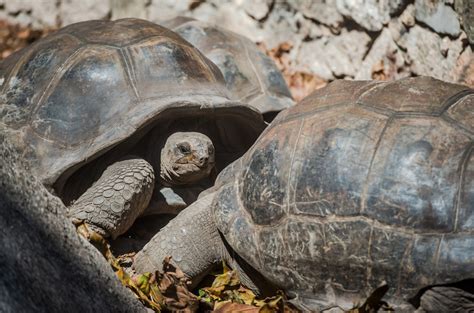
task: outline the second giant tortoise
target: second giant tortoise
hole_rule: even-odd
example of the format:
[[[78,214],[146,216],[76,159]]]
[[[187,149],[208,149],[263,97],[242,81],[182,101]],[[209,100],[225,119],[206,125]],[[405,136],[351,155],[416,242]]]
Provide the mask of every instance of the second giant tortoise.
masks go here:
[[[213,264],[224,258],[239,270],[244,282],[256,289],[262,288],[259,273],[269,282],[285,290],[298,306],[306,310],[327,310],[337,307],[348,309],[357,303],[362,303],[371,292],[384,284],[389,287],[386,299],[393,306],[413,311],[407,302],[431,312],[465,311],[474,309],[474,148],[474,91],[465,86],[446,83],[427,77],[401,79],[394,82],[338,81],[316,91],[294,107],[280,113],[247,153],[220,174],[216,187],[182,212],[161,231],[136,255],[134,266],[139,272],[159,269],[164,257],[169,254],[185,273],[196,280]]]
[[[207,57],[218,66],[222,73],[233,98],[248,104],[254,107],[263,114],[266,121],[271,121],[279,111],[294,105],[291,94],[281,72],[278,69],[272,59],[259,50],[255,44],[247,38],[238,34],[217,26],[190,18],[184,17],[177,17],[163,23],[196,47]]]
[[[265,127],[261,114],[251,107],[231,100],[220,70],[188,42],[172,31],[147,21],[136,19],[125,19],[116,21],[87,21],[68,26],[36,42],[0,63],[0,122],[9,129],[9,134],[25,157],[32,161],[34,175],[63,199],[66,204],[72,203],[71,214],[75,219],[84,220],[103,234],[115,237],[124,232],[143,211],[154,191],[152,204],[166,202],[167,194],[161,193],[161,187],[185,186],[207,179],[216,164],[218,170],[243,154],[250,146]],[[179,202],[179,196],[171,192],[170,201]]]

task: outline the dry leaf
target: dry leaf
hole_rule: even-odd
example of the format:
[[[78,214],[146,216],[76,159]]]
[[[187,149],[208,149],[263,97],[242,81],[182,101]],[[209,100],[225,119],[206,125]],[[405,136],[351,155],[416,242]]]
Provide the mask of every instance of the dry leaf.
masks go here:
[[[216,304],[216,305],[213,312],[216,313],[238,312],[255,313],[261,312],[259,311],[261,310],[257,307],[249,305],[236,303],[228,302],[223,302]]]

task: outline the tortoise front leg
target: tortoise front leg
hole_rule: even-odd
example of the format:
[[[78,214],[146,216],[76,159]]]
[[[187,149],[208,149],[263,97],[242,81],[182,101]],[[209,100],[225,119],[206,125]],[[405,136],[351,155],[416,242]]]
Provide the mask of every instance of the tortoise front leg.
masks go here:
[[[126,160],[117,162],[109,166],[98,180],[80,197],[74,203],[69,209],[69,215],[75,222],[84,221],[90,229],[105,237],[110,237],[113,239],[127,231],[132,225],[137,217],[141,215],[149,204],[153,191],[155,178],[153,168],[147,161],[137,158],[131,158]]]

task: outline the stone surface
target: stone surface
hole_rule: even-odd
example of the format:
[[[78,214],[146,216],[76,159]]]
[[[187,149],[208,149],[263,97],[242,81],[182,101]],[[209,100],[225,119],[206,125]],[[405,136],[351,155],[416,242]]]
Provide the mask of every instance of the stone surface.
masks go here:
[[[263,27],[262,36],[267,48],[272,49],[285,42],[295,45],[302,41],[305,35],[299,31],[299,26],[304,18],[300,12],[292,12],[286,3],[281,4],[276,4],[274,8],[268,17]]]
[[[411,69],[414,74],[432,76],[439,79],[450,81],[455,81],[458,79],[453,75],[457,60],[463,49],[463,45],[462,40],[451,41],[448,37],[444,41],[439,35],[417,25],[416,25],[400,38],[399,43],[402,47],[406,49],[411,62]]]
[[[147,11],[143,8],[146,8],[148,0],[111,0],[111,19],[113,20],[130,17],[147,19]]]
[[[148,8],[148,17],[150,20],[155,22],[162,21],[173,18],[177,15],[186,15],[187,12],[189,12],[189,7],[194,0],[178,0],[180,1],[172,0],[152,0]]]
[[[39,1],[17,0],[9,0],[4,2],[4,18],[13,21],[18,21],[19,24],[23,26],[30,26],[34,28],[39,28],[57,25],[57,19],[59,13],[56,0],[43,0]]]
[[[109,1],[82,0],[80,5],[77,5],[77,2],[73,0],[61,0],[59,8],[60,20],[60,24],[64,26],[86,20],[95,19],[104,19],[109,16],[111,7]]]
[[[456,78],[458,82],[462,83],[469,86],[474,86],[474,53],[471,46],[467,46],[456,61],[456,66],[452,72],[452,77]]]
[[[375,41],[370,51],[364,59],[360,67],[360,70],[355,74],[355,79],[367,80],[368,79],[398,79],[409,75],[409,73],[400,72],[403,68],[405,61],[403,53],[394,41],[390,29],[384,29]]]
[[[244,9],[246,13],[252,17],[257,20],[261,20],[266,17],[269,12],[270,7],[272,4],[273,0],[245,0],[242,4]]]
[[[400,20],[403,24],[403,25],[407,27],[411,27],[415,25],[415,8],[413,4],[409,4],[400,16]]]
[[[474,45],[474,2],[470,0],[456,0],[455,3],[455,8],[457,12],[461,17],[464,30],[467,34],[470,43]]]
[[[351,19],[361,26],[370,31],[380,31],[384,24],[388,23],[390,16],[390,9],[389,0],[383,0],[379,1],[375,0],[336,0],[338,11],[347,17]]]
[[[339,27],[343,21],[343,17],[337,9],[335,1],[319,0],[307,1],[309,0],[295,0],[288,2],[292,7],[303,14],[307,18],[312,19],[320,23],[333,27]]]
[[[73,225],[66,217],[66,209],[59,199],[49,194],[46,190],[28,171],[28,166],[13,150],[12,146],[5,137],[5,131],[3,128],[0,135],[0,243],[1,247],[0,256],[0,312],[146,312],[145,308],[136,300],[132,293],[121,284],[104,258],[96,249],[77,234]]]
[[[301,69],[307,68],[312,72],[321,77],[327,79],[333,79],[336,77],[347,76],[354,77],[359,69],[364,56],[367,51],[370,38],[367,34],[363,32],[343,30],[340,35],[325,39],[303,43],[298,56],[298,67]]]
[[[434,30],[439,33],[446,34],[453,36],[458,36],[460,32],[460,24],[456,13],[453,8],[445,4],[443,0],[428,1],[424,0],[415,0],[415,13],[416,19],[424,23]]]

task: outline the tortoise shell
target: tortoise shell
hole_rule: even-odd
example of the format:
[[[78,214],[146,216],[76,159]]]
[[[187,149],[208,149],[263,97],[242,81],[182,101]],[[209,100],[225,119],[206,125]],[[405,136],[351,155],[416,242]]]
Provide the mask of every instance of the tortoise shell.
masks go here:
[[[218,66],[224,76],[227,88],[231,91],[233,98],[253,106],[263,113],[266,120],[270,121],[280,111],[289,107],[294,104],[290,91],[281,73],[271,59],[258,49],[254,43],[245,37],[217,26],[185,17],[178,17],[163,23],[168,27],[198,48],[202,53]]]
[[[418,77],[391,82],[337,81],[313,93],[295,106],[279,114],[254,145],[238,162],[223,172],[218,180],[223,186],[213,205],[217,225],[234,250],[275,284],[300,297],[309,307],[321,309],[331,302],[350,306],[366,297],[384,281],[388,283],[391,299],[400,299],[415,295],[423,286],[450,283],[474,277],[474,90],[464,86],[447,83],[427,77]],[[228,175],[235,168],[237,175]]]
[[[18,149],[22,151],[30,151],[26,157],[33,159],[37,174],[48,187],[54,184],[63,185],[65,181],[77,168],[104,153],[131,136],[143,136],[144,130],[160,124],[166,129],[163,116],[168,121],[186,118],[182,124],[206,124],[206,128],[214,128],[212,137],[220,136],[220,143],[230,145],[229,150],[242,155],[264,128],[262,116],[254,109],[235,101],[231,101],[222,75],[217,67],[189,43],[173,32],[153,23],[137,19],[123,19],[115,21],[87,21],[67,26],[9,57],[0,64],[0,120],[17,139]],[[229,140],[233,132],[243,132],[244,139]]]

